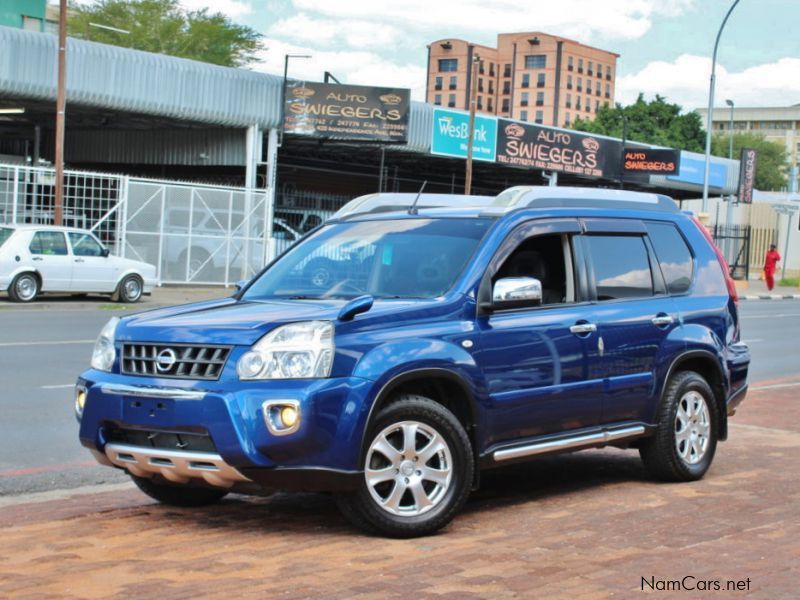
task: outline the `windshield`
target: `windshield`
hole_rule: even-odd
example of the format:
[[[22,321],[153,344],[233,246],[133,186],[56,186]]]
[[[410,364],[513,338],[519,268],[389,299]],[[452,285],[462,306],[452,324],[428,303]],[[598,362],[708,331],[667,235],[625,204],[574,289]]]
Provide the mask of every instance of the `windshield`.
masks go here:
[[[14,229],[5,227],[0,227],[0,247],[10,238],[14,231]]]
[[[244,299],[285,298],[301,299],[352,298],[366,294],[386,298],[431,298],[439,296],[449,290],[471,256],[492,222],[487,219],[404,219],[343,223],[326,226],[291,250],[259,278],[246,292]]]

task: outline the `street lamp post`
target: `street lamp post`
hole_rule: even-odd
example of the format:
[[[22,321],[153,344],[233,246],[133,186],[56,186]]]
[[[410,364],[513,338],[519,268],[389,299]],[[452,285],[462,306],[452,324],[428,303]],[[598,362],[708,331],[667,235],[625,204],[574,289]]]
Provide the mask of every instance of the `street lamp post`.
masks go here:
[[[64,140],[66,97],[66,34],[67,0],[60,0],[58,48],[57,92],[56,111],[55,152],[55,166],[56,174],[53,218],[54,225],[62,226],[64,186]]]
[[[726,23],[732,12],[740,0],[734,0],[723,20],[717,34],[712,55],[712,69],[710,79],[709,98],[706,131],[705,156],[705,162],[702,205],[702,212],[707,212],[708,206],[709,173],[710,169],[711,132],[715,84],[715,71],[717,52],[721,35]]]
[[[285,108],[285,99],[287,87],[288,64],[290,58],[311,58],[311,55],[285,54],[283,78],[282,85],[282,92],[280,102],[280,119],[278,143],[277,146],[281,148],[284,134]]]
[[[733,130],[734,108],[734,103],[731,99],[726,99],[725,102],[730,107],[729,130],[729,159],[732,160],[733,158]]]

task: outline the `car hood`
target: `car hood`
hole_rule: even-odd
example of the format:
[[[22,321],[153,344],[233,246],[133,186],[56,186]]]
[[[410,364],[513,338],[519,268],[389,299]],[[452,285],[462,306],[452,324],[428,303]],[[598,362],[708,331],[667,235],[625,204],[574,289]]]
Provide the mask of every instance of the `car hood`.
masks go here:
[[[116,337],[118,341],[196,343],[238,345],[251,345],[270,330],[282,324],[310,320],[336,320],[340,310],[346,304],[346,300],[292,300],[238,301],[232,298],[158,309],[123,318],[118,328]],[[403,300],[376,301],[369,313],[355,317],[363,324],[390,313],[406,310],[412,307],[421,308],[437,301]]]

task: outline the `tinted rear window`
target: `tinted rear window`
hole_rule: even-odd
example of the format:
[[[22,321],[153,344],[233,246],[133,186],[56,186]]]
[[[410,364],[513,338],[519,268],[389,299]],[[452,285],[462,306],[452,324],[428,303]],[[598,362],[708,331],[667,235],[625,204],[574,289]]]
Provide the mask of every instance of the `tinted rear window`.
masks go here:
[[[649,297],[653,295],[653,287],[652,276],[646,247],[642,238],[637,236],[592,235],[586,237],[590,257],[593,267],[598,300],[606,300],[641,297]]]
[[[691,284],[693,269],[693,261],[691,253],[683,237],[672,223],[652,223],[646,223],[650,238],[666,282],[669,293],[683,293],[689,290]]]

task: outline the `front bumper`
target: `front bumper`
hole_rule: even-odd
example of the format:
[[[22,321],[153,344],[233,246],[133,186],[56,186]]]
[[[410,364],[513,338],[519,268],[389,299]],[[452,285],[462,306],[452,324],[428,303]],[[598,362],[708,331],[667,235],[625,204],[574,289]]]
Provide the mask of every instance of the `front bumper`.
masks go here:
[[[362,432],[367,420],[373,385],[371,381],[359,378],[242,382],[170,380],[126,376],[90,370],[81,375],[77,385],[87,391],[80,423],[80,441],[102,462],[120,467],[140,476],[158,475],[177,484],[196,479],[222,488],[247,480],[278,489],[325,489],[348,488],[357,473]],[[274,435],[269,431],[262,412],[263,402],[273,400],[292,400],[300,403],[302,419],[296,432],[287,435]],[[182,449],[187,439],[199,439],[209,437],[208,447]],[[120,432],[137,441],[133,444],[120,437]]]

